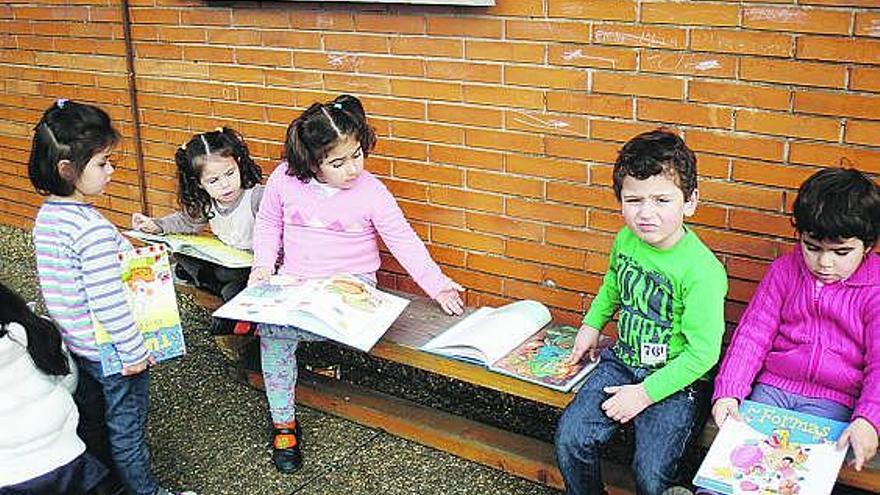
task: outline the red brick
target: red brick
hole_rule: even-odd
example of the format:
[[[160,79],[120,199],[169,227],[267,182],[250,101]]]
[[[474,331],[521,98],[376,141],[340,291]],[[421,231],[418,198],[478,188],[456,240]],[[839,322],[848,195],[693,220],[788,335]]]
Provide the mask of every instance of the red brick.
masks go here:
[[[801,61],[781,60],[776,60],[764,58],[744,58],[740,62],[740,79],[747,80],[779,83],[844,89],[846,82],[846,67],[837,64],[815,63]]]
[[[363,52],[372,53],[389,53],[389,38],[386,36],[361,34],[325,33],[323,36],[325,50],[346,52],[353,53]]]
[[[711,29],[691,30],[690,46],[691,50],[739,54],[787,57],[793,55],[793,49],[792,36],[788,34],[781,34],[761,32]]]
[[[462,62],[431,60],[426,61],[426,74],[429,78],[497,83],[500,83],[502,79],[502,67],[497,64],[482,64]]]
[[[545,46],[540,44],[504,41],[492,41],[466,40],[465,45],[465,55],[467,59],[482,60],[507,61],[512,62],[535,63],[542,63],[545,59]]]
[[[444,163],[465,166],[465,167],[494,170],[501,170],[503,167],[503,155],[499,152],[480,150],[474,149],[470,147],[455,147],[432,144],[429,147],[429,155],[432,163]]]
[[[485,148],[507,150],[520,152],[537,153],[543,151],[543,143],[540,137],[533,134],[507,132],[478,129],[466,129],[465,134],[466,142],[469,146],[473,146]]]
[[[671,99],[681,99],[684,91],[684,81],[680,79],[662,76],[653,76],[616,73],[593,73],[592,88],[593,92],[656,97]]]
[[[726,268],[729,276],[754,281],[758,281],[762,280],[766,272],[769,267],[769,263],[731,256],[727,257]]]
[[[816,143],[792,142],[790,146],[789,159],[792,163],[799,163],[826,167],[831,166],[843,165],[848,162],[861,169],[870,173],[880,173],[880,150],[872,150],[861,148],[855,148],[842,145],[836,145]]]
[[[880,13],[876,12],[855,12],[855,34],[861,36],[880,37]]]
[[[544,0],[517,0],[515,1],[504,1],[496,2],[496,5],[485,9],[486,14],[497,15],[524,16],[528,16],[532,17],[545,15],[544,5]]]
[[[410,15],[400,14],[388,15],[365,13],[355,13],[355,27],[356,31],[389,33],[398,34],[424,34],[426,21],[424,16],[418,15]]]
[[[391,79],[391,92],[397,96],[405,96],[419,98],[425,98],[432,100],[461,101],[463,97],[463,90],[461,84],[449,82],[442,82],[411,79]]]
[[[209,62],[232,63],[234,58],[234,51],[230,48],[225,48],[201,46],[184,46],[182,55],[184,60],[195,62]]]
[[[803,181],[815,172],[815,169],[809,169],[801,167],[773,164],[771,163],[743,160],[734,160],[733,165],[733,180],[791,189],[797,189]]]
[[[554,21],[520,20],[510,19],[505,22],[505,33],[507,39],[521,39],[537,41],[545,41],[590,42],[590,30],[588,24],[581,22],[564,22]]]
[[[501,257],[487,255],[479,253],[470,253],[467,258],[467,268],[481,272],[493,274],[494,275],[538,282],[542,280],[543,270],[539,265],[514,261]]]
[[[644,50],[641,57],[641,71],[674,74],[684,74],[707,77],[731,78],[735,76],[737,61],[736,57],[717,54],[689,53],[685,52],[661,50]]]
[[[876,92],[880,93],[880,68],[856,67],[851,68],[850,89]]]
[[[792,226],[788,215],[774,214],[749,210],[732,208],[731,210],[730,223],[731,228],[747,232],[759,233],[783,237],[792,235],[794,230]]]
[[[406,181],[402,181],[386,177],[381,180],[384,183],[395,198],[405,198],[425,202],[428,198],[428,187],[423,184]]]
[[[466,231],[435,226],[431,226],[431,237],[433,242],[464,248],[469,250],[499,254],[503,253],[505,249],[505,241],[503,237],[476,233]],[[500,284],[500,280],[495,279]]]
[[[775,87],[752,85],[736,83],[726,83],[710,81],[700,81],[694,80],[689,82],[689,90],[688,99],[692,101],[777,110],[785,110],[790,108],[790,90]]]
[[[477,290],[501,295],[503,291],[503,282],[500,278],[470,270],[465,270],[453,268],[444,269],[445,274],[460,284],[468,289],[468,291]],[[462,246],[466,248],[470,246]]]
[[[767,239],[758,237],[754,235],[748,235],[705,228],[698,228],[696,229],[698,235],[707,245],[711,249],[716,252],[722,252],[742,255],[769,260],[775,259],[779,255],[777,243]]]
[[[390,98],[370,96],[360,97],[368,115],[381,115],[406,118],[411,119],[424,120],[426,103],[410,101],[392,97]]]
[[[626,118],[633,116],[633,98],[627,97],[604,95],[585,94],[581,92],[570,92],[552,91],[547,93],[547,108],[552,111],[567,112],[590,115],[597,115]]]
[[[427,19],[427,27],[426,31],[428,35],[455,36],[473,38],[501,38],[503,31],[503,22],[501,19],[469,17],[455,17],[429,16]]]
[[[503,120],[503,114],[500,110],[480,107],[430,102],[428,106],[428,119],[445,122],[491,127],[501,127]]]
[[[876,40],[861,38],[852,39],[839,37],[803,36],[797,39],[797,45],[796,58],[801,59],[811,59],[826,60],[836,62],[851,62],[880,65],[880,40]]]
[[[658,126],[652,123],[648,123],[628,121],[617,121],[593,120],[591,123],[591,138],[614,141],[624,143],[636,135],[656,129]]]
[[[631,22],[636,20],[636,2],[631,0],[592,0],[588,2],[576,0],[550,0],[548,6],[548,16],[574,19],[606,20],[613,21],[627,21]]]
[[[586,182],[587,178],[587,166],[583,163],[579,161],[563,160],[538,156],[530,156],[515,154],[510,154],[506,156],[506,163],[505,170],[508,172],[546,178]]]
[[[400,36],[402,37],[391,37],[390,47],[391,53],[402,55],[414,55],[444,57],[459,58],[464,57],[464,41],[457,39],[450,39]]]
[[[287,28],[291,27],[290,16],[285,14],[284,10],[263,8],[255,9],[233,9],[233,25],[238,27],[245,26],[257,27],[262,29],[271,28]]]
[[[569,184],[561,182],[552,182],[547,184],[547,199],[563,203],[569,203],[578,205],[608,209],[614,209],[618,207],[618,203],[610,189],[603,187],[598,188],[594,186],[590,186],[574,184]]]
[[[392,90],[391,82],[388,78],[367,76],[360,76],[345,74],[337,74],[325,73],[323,77],[326,90],[358,93],[391,94]]]
[[[518,196],[540,198],[544,196],[544,181],[513,176],[504,174],[490,173],[472,170],[467,172],[467,184],[469,188],[500,193],[506,193]]]
[[[393,75],[413,77],[423,77],[425,73],[424,61],[415,58],[381,57],[361,56],[357,58],[357,71],[365,73],[373,73],[387,75]]]
[[[319,49],[321,45],[321,37],[316,33],[299,32],[294,35],[287,31],[261,31],[260,36],[261,44],[267,47],[278,48]]]
[[[429,199],[434,203],[463,208],[469,211],[474,210],[495,213],[501,213],[503,210],[503,199],[500,195],[489,194],[467,190],[454,189],[446,186],[431,186],[429,189]]]
[[[637,53],[636,49],[576,44],[558,44],[548,46],[548,61],[549,65],[588,67],[623,70],[632,70],[636,68]]]
[[[855,117],[876,120],[880,120],[880,96],[866,96],[847,94],[821,92],[795,92],[794,107],[796,112],[845,117]]]
[[[396,162],[394,166],[394,175],[398,177],[411,179],[440,184],[445,184],[459,186],[464,184],[463,174],[459,168],[403,162]]]
[[[504,69],[504,80],[505,84],[563,89],[586,90],[587,86],[587,76],[585,71],[574,69],[558,69],[538,67],[512,66],[507,64]]]
[[[613,243],[614,237],[601,232],[569,229],[569,228],[547,225],[545,232],[547,242],[565,247],[595,251],[602,253],[609,253]]]
[[[527,201],[516,198],[508,198],[506,201],[506,213],[511,216],[518,218],[534,220],[541,220],[554,223],[559,223],[578,226],[585,226],[586,220],[586,215],[583,208],[548,203],[537,201]]]
[[[650,99],[639,99],[637,103],[637,118],[641,120],[656,121],[664,124],[677,125],[693,125],[705,127],[728,128],[732,125],[733,111],[728,108]]]
[[[674,49],[684,49],[686,41],[686,30],[678,28],[654,27],[611,24],[598,24],[593,26],[592,43],[601,44]]]
[[[844,141],[848,143],[860,144],[872,146],[880,146],[880,122],[857,120],[852,119],[847,121],[846,126],[846,131]]]
[[[851,16],[849,12],[834,10],[795,8],[756,6],[742,8],[742,26],[751,29],[813,33],[838,34],[845,35],[849,33],[850,20]]]
[[[411,220],[419,220],[431,223],[436,224],[464,227],[464,213],[462,210],[445,208],[435,205],[429,205],[402,200],[398,202],[406,217]]]
[[[544,139],[546,150],[546,154],[553,157],[571,158],[608,163],[613,163],[616,159],[619,146],[617,144],[600,141],[549,136]]]
[[[780,190],[756,187],[735,183],[704,180],[699,183],[701,199],[738,206],[746,206],[774,211],[781,211],[783,204],[783,194]]]
[[[213,80],[234,82],[238,84],[245,83],[264,83],[264,74],[263,69],[257,68],[249,68],[232,66],[214,65],[208,66],[208,76]]]
[[[739,20],[739,10],[736,5],[716,4],[699,4],[676,2],[667,3],[642,3],[640,22],[651,24],[653,23],[666,24],[712,26],[724,26],[737,27]]]
[[[686,135],[687,145],[695,151],[704,151],[710,153],[782,162],[784,150],[783,141],[736,134],[709,132],[694,130],[689,130]]]
[[[231,10],[227,9],[216,9],[201,8],[197,9],[180,9],[181,20],[181,24],[203,26],[230,26],[232,22],[232,17]]]
[[[736,129],[746,131],[783,136],[809,138],[830,141],[838,141],[840,134],[841,122],[837,119],[756,111],[739,111],[737,115]]]
[[[468,211],[466,215],[467,221],[467,227],[477,231],[498,234],[509,237],[539,241],[542,237],[542,233],[543,229],[541,224],[481,213]]]
[[[507,244],[506,255],[513,258],[537,262],[541,263],[578,269],[583,267],[584,261],[584,251],[576,250],[545,245],[539,243],[514,240],[508,240]]]

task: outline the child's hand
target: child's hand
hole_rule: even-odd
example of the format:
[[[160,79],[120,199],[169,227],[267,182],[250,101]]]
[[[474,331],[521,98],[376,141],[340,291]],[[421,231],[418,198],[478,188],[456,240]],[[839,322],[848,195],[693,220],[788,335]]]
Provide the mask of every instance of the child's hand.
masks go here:
[[[132,218],[132,229],[152,234],[157,234],[162,233],[162,228],[151,218],[140,213],[133,213]]]
[[[454,315],[461,315],[464,310],[464,303],[459,293],[465,290],[460,284],[453,282],[452,283],[451,287],[440,292],[435,298],[435,300],[447,314]]]
[[[121,374],[124,376],[130,376],[139,374],[145,371],[150,366],[156,364],[156,359],[153,355],[148,355],[148,357],[140,362],[133,365],[127,366],[123,366]]]
[[[626,423],[635,417],[643,410],[655,402],[648,395],[642,384],[631,384],[633,385],[614,386],[606,387],[602,390],[612,396],[603,402],[601,406],[606,415],[610,418],[621,423]]]
[[[736,420],[741,421],[738,409],[739,402],[736,398],[730,397],[725,397],[717,399],[712,408],[712,414],[716,424],[720,427],[729,416]]]
[[[837,449],[846,449],[848,443],[852,447],[854,458],[850,463],[856,471],[860,471],[865,463],[869,461],[876,455],[878,448],[878,433],[874,428],[871,423],[863,418],[859,417],[850,423],[841,435],[837,443]]]
[[[247,285],[249,286],[256,285],[264,283],[268,283],[273,271],[271,267],[253,267],[250,274]]]
[[[590,361],[595,361],[598,357],[598,346],[600,331],[588,325],[582,325],[577,333],[571,355],[568,360],[568,364],[575,364],[581,361],[585,354],[589,353],[589,357]]]

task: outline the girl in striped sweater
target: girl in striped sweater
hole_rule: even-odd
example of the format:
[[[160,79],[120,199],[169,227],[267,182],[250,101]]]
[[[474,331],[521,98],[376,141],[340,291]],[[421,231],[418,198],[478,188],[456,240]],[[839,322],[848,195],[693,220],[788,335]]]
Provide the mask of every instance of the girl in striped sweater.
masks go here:
[[[122,285],[117,253],[132,248],[114,226],[88,201],[102,195],[114,170],[109,156],[119,137],[107,114],[97,107],[60,99],[46,111],[35,127],[28,169],[30,180],[38,192],[48,197],[38,212],[33,231],[40,287],[48,312],[60,328],[62,338],[73,356],[80,371],[80,380],[74,395],[81,414],[79,431],[89,450],[107,465],[112,466],[130,493],[137,495],[165,495],[171,493],[160,486],[150,471],[150,458],[145,436],[149,397],[149,365],[154,363],[128,308]],[[107,330],[123,365],[122,375],[103,376],[94,334],[93,318]]]

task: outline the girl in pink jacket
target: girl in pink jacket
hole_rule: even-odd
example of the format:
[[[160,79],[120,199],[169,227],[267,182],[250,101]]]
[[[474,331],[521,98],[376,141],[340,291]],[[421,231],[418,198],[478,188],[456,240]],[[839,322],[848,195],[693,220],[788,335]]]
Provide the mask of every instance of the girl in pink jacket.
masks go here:
[[[794,204],[794,225],[799,235],[799,243],[794,250],[773,263],[758,287],[736,330],[715,382],[713,416],[719,427],[730,415],[738,420],[738,403],[745,398],[779,407],[850,423],[838,442],[839,448],[852,447],[854,468],[858,470],[877,453],[880,424],[880,257],[873,250],[880,231],[880,191],[872,180],[855,169],[823,169],[803,183]]]

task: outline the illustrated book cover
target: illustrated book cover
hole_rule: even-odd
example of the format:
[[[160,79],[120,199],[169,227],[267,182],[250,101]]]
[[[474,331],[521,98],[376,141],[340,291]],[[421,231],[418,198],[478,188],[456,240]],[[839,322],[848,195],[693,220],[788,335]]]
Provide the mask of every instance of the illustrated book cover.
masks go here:
[[[379,290],[368,282],[346,273],[327,278],[307,280],[275,276],[268,283],[248,287],[213,313],[214,317],[273,324],[295,326],[307,331],[364,351],[369,351],[399,316],[410,300]]]
[[[213,236],[180,234],[168,234],[162,235],[146,233],[134,230],[128,230],[123,233],[128,236],[148,243],[164,245],[173,252],[204,260],[229,268],[248,268],[253,265],[253,253],[229,246]]]
[[[122,283],[128,303],[138,329],[143,335],[146,346],[154,358],[160,362],[185,354],[186,350],[167,250],[162,245],[151,245],[118,254],[122,269],[121,273]],[[122,364],[109,335],[103,327],[95,321],[95,334],[103,370],[105,376],[121,373]]]
[[[826,495],[831,493],[836,479],[845,457],[846,451],[836,449],[836,442],[846,427],[846,423],[779,408],[746,400],[740,407],[741,422],[731,418],[725,421],[710,448],[694,479],[695,485],[724,494]]]
[[[425,351],[484,366],[491,370],[567,393],[582,380],[599,362],[590,362],[587,358],[574,365],[567,364],[578,329],[572,327],[549,325],[552,316],[546,306],[537,301],[525,300],[512,303],[498,308],[480,308],[463,320],[432,339],[420,348]],[[611,339],[603,337],[599,346],[610,346]]]

